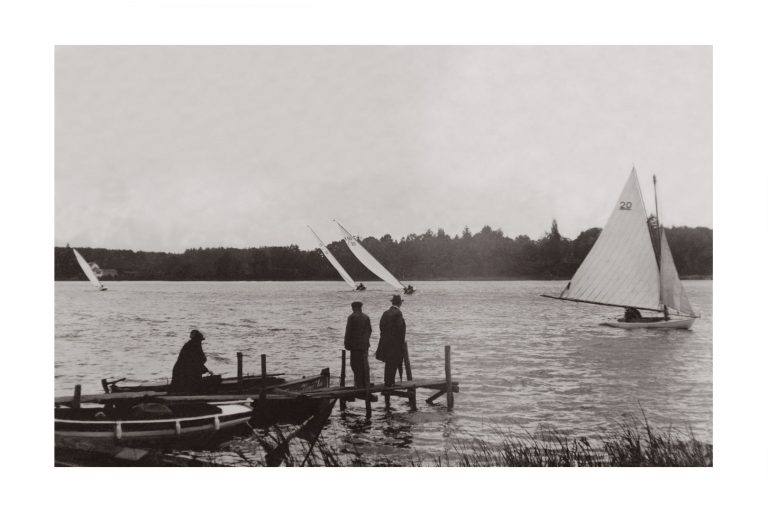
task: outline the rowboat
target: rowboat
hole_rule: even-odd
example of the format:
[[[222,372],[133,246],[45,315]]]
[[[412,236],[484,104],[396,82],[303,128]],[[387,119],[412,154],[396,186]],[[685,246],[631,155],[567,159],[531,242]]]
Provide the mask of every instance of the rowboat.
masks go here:
[[[149,449],[196,449],[216,446],[246,426],[252,414],[252,408],[242,403],[213,404],[207,403],[163,403],[149,399],[112,400],[105,403],[88,403],[81,406],[55,405],[55,445],[56,449],[75,450],[134,460],[145,455]]]
[[[245,404],[252,408],[251,423],[261,425],[275,423],[298,423],[313,415],[327,403],[328,399],[305,396],[305,393],[315,390],[330,387],[330,371],[326,368],[317,375],[287,381],[276,374],[268,375],[266,382],[259,376],[244,376],[242,387],[236,378],[222,379],[218,387],[211,384],[210,391],[202,391],[197,394],[170,393],[167,385],[119,386],[103,379],[102,384],[109,393],[105,395],[84,397],[83,400],[98,400],[121,394],[139,395],[151,393],[152,398],[169,404],[202,402],[215,403],[233,401]]]
[[[237,377],[224,377],[220,375],[204,376],[200,394],[229,394],[241,391],[258,391],[261,387],[263,379],[261,375],[244,375],[242,381],[242,387]],[[119,385],[125,378],[114,380],[102,379],[101,383],[105,393],[138,392],[145,391],[170,392],[170,379],[165,379],[161,382],[135,385]],[[280,376],[284,374],[266,374],[265,385],[269,387],[286,383],[285,379]]]

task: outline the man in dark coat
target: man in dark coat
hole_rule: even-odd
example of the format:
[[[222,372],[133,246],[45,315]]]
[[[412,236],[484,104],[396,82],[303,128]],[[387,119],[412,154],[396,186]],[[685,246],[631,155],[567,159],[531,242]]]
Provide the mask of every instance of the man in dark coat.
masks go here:
[[[348,317],[347,322],[344,341],[345,349],[350,350],[350,364],[354,374],[354,383],[355,387],[365,387],[366,383],[366,375],[369,379],[368,349],[370,345],[369,341],[372,329],[369,317],[362,312],[362,302],[356,301],[351,304],[353,313]]]
[[[405,341],[406,325],[400,307],[403,301],[399,295],[394,295],[391,300],[392,306],[386,311],[383,314],[380,321],[380,339],[376,354],[376,358],[385,363],[385,376],[384,374],[385,385],[390,386],[394,385],[396,372],[401,366],[403,361],[405,350]]]
[[[173,368],[172,379],[170,389],[175,392],[202,392],[203,384],[202,374],[206,373],[211,373],[205,365],[207,359],[203,351],[201,344],[205,338],[201,332],[197,330],[192,330],[190,334],[190,338],[181,349],[177,360]]]

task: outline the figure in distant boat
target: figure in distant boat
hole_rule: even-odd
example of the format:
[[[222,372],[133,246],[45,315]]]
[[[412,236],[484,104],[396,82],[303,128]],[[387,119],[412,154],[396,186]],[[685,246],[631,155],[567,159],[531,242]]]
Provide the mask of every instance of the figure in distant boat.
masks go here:
[[[412,294],[416,291],[415,290],[412,285],[408,284],[404,289],[404,293],[408,295]]]
[[[400,295],[394,295],[391,300],[392,306],[387,310],[383,314],[380,321],[380,338],[376,353],[376,358],[385,363],[384,379],[386,386],[393,386],[395,382],[395,374],[401,366],[404,358],[405,350],[405,342],[406,326],[403,315],[400,309],[403,301]]]
[[[625,322],[635,322],[642,321],[642,316],[640,312],[637,308],[630,307],[625,308],[624,319]]]
[[[173,368],[171,385],[170,388],[172,392],[183,393],[191,393],[203,391],[203,374],[213,374],[205,365],[207,359],[202,348],[202,341],[206,339],[199,330],[195,329],[190,332],[190,338],[181,349],[177,360]]]
[[[368,357],[369,341],[372,331],[370,319],[367,315],[362,312],[363,302],[356,301],[351,304],[353,313],[348,316],[344,341],[344,348],[350,351],[350,363],[354,376],[354,383],[355,387],[362,388],[366,386],[366,380],[370,380]]]
[[[358,284],[356,288],[356,291],[362,291],[366,290],[366,289],[365,285],[362,282]]]

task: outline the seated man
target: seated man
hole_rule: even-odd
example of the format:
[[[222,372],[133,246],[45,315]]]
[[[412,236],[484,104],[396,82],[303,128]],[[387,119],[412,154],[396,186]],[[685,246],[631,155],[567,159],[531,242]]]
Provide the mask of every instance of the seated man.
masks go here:
[[[633,307],[625,308],[624,321],[627,322],[635,322],[641,320],[642,316],[639,310]]]
[[[207,359],[203,351],[201,344],[205,338],[201,332],[195,329],[191,331],[190,338],[181,349],[177,360],[173,368],[172,377],[170,388],[172,392],[183,393],[193,393],[203,391],[203,374],[206,373],[212,374],[205,365]]]

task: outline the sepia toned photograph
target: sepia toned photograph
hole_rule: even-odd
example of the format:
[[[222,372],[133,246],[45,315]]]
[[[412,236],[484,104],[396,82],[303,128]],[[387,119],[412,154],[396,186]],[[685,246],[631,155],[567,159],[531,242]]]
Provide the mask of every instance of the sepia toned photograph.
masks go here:
[[[713,467],[713,46],[95,46],[57,45],[54,51],[54,465],[58,467],[585,467]]]

